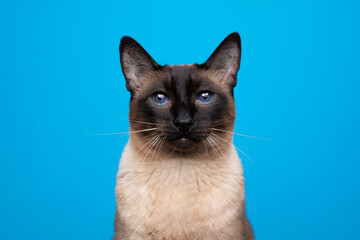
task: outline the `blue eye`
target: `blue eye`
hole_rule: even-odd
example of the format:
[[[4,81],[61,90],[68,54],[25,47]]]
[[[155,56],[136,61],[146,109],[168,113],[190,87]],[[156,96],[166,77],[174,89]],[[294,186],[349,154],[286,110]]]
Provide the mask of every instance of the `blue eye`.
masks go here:
[[[208,104],[213,100],[214,94],[211,92],[203,92],[201,93],[200,93],[197,99],[198,102],[202,104]]]
[[[168,98],[165,94],[161,93],[156,93],[152,95],[152,100],[155,104],[160,106],[164,105],[168,102]]]

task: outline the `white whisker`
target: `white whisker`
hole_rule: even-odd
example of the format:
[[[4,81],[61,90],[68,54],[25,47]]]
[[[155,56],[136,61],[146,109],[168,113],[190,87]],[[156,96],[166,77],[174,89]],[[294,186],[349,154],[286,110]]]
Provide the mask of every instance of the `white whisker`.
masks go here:
[[[155,138],[152,142],[147,148],[146,151],[144,151],[140,158],[141,163],[139,169],[141,169],[143,163],[149,153],[153,147],[154,146],[155,146],[157,142],[158,142],[161,137],[160,138],[160,134],[157,134],[155,137]]]
[[[147,132],[150,131],[158,130],[158,128],[151,128],[147,129],[139,130],[135,131],[123,132],[110,133],[94,134],[86,134],[89,135],[123,135],[123,134],[127,135],[133,133]]]
[[[209,137],[207,139],[211,146],[218,158],[221,158],[220,154],[217,149],[216,143],[214,141],[211,136],[207,136]]]
[[[254,163],[254,161],[246,154],[239,148],[232,143],[221,137],[215,134],[213,134],[213,135],[226,142],[233,145],[237,150],[241,153],[252,162]]]
[[[138,153],[143,149],[155,139],[157,139],[155,138],[159,135],[156,135],[151,138],[139,149],[138,150],[136,153]]]
[[[215,141],[219,143],[220,143],[220,146],[221,144],[224,148],[228,149],[225,145],[224,147],[224,143],[223,145],[220,141],[213,137],[214,136],[216,135],[210,134],[212,137],[211,138],[212,140],[215,144],[216,145]],[[220,147],[218,147],[218,149],[222,154],[225,158],[225,155],[223,151],[222,151]]]
[[[238,133],[231,131],[224,130],[215,128],[210,128],[213,130],[227,133],[241,136],[255,139],[268,140],[272,140],[269,138],[265,138],[252,136]]]
[[[141,121],[129,120],[129,122],[136,123],[146,124],[151,125],[158,125],[155,123],[145,122]]]

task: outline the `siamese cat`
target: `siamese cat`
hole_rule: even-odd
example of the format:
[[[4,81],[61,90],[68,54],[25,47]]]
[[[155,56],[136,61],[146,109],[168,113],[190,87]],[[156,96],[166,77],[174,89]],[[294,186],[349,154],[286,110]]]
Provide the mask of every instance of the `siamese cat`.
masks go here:
[[[240,159],[232,142],[235,113],[233,89],[236,85],[241,55],[241,41],[238,33],[232,33],[223,40],[205,63],[188,65],[160,65],[144,50],[140,44],[130,37],[123,37],[119,46],[121,66],[126,82],[126,87],[131,94],[129,119],[130,123],[130,138],[121,156],[116,185],[116,199],[115,234],[112,240],[201,240],[249,240],[254,239],[253,232],[245,212],[245,199],[243,171]]]

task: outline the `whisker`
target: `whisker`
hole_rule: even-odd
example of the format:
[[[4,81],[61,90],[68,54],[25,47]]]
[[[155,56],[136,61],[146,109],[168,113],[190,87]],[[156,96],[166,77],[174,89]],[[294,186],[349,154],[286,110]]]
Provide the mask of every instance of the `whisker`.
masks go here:
[[[255,162],[251,159],[253,158],[251,158],[243,151],[241,149],[234,145],[235,148],[240,152],[253,163]]]
[[[218,123],[219,122],[223,122],[223,121],[228,119],[232,119],[235,117],[231,116],[227,116],[229,117],[224,117],[221,119],[213,121],[210,122],[210,124]]]
[[[160,138],[160,134],[157,134],[156,137],[148,147],[146,151],[142,154],[140,159],[141,161],[141,163],[139,169],[141,169],[143,163],[149,153],[153,147],[153,145],[154,147]]]
[[[196,148],[192,147],[192,149],[196,154],[196,156],[200,156],[201,155],[201,151],[200,153],[199,150]]]
[[[150,145],[148,145],[143,153],[141,154],[140,159],[140,163],[139,170],[143,169],[142,168],[142,165],[145,158],[142,157],[147,153],[147,152],[150,148],[151,146],[157,138],[159,136],[156,136],[153,141],[151,141]]]
[[[227,149],[229,149],[226,145],[222,144],[224,143],[222,142],[218,139],[216,138],[219,137],[215,134],[209,134],[214,137],[213,139],[217,141],[220,145]],[[222,138],[221,140],[223,140]]]
[[[237,150],[241,153],[253,163],[255,162],[248,156],[248,155],[244,153],[241,149],[234,145],[234,143],[230,142],[223,138],[215,134],[213,135],[217,137],[220,139],[221,139],[226,142],[233,145]]]
[[[156,125],[158,124],[154,123],[139,121],[131,120],[130,119],[128,120],[129,122],[138,123],[152,125]]]
[[[207,156],[208,154],[208,149],[206,144],[204,140],[203,139],[201,140],[205,148],[206,152]]]
[[[220,158],[220,154],[217,149],[216,143],[214,141],[211,136],[207,136],[209,137],[207,138],[209,143],[210,143],[210,144],[212,148],[216,154],[218,158]]]
[[[177,143],[173,148],[171,152],[170,151],[170,156],[172,156],[174,152],[177,147]]]
[[[211,134],[209,135],[213,136],[211,138],[213,141],[214,143],[215,141],[221,144],[224,148],[228,149],[230,149],[225,146],[225,145],[215,138],[214,139],[215,135]],[[224,152],[220,149],[220,148],[219,146],[218,149],[222,154],[224,158],[225,156]]]
[[[152,137],[135,153],[138,153],[149,144],[159,135],[156,135]]]
[[[95,134],[89,133],[84,135],[87,135],[99,136],[114,135],[124,135],[125,136],[129,134],[126,132],[119,132],[117,133],[107,133],[99,134]]]
[[[208,144],[209,144],[212,149],[214,149],[214,147],[212,143],[213,142],[209,142],[211,141],[207,138],[205,139]],[[214,151],[215,153],[215,150]]]
[[[160,138],[158,139],[160,139],[157,143],[154,149],[154,151],[152,155],[152,159],[151,157],[152,161],[156,155],[159,151],[157,150],[160,150],[160,147],[164,139],[164,137],[163,139],[160,135]]]
[[[268,140],[272,140],[268,138],[257,137],[243,134],[242,134],[231,131],[224,130],[215,128],[210,128],[213,130],[227,133],[241,136],[255,139]]]
[[[130,120],[129,118],[125,118],[118,115],[116,115],[116,117],[122,120],[130,122],[139,123],[152,125],[156,125],[156,123],[147,122],[134,120]]]
[[[135,133],[146,132],[151,131],[158,130],[158,128],[150,128],[148,129],[144,129],[135,131],[123,132],[111,133],[95,134],[86,134],[89,135],[119,135],[126,134],[126,135],[131,133]]]
[[[129,131],[128,133],[135,133],[146,132],[156,130],[158,130],[158,128],[148,128],[150,129],[145,129],[133,131]]]

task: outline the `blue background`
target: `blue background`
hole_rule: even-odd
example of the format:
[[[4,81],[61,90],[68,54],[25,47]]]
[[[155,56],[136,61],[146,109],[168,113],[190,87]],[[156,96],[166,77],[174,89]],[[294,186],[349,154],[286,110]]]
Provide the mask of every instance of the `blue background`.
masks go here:
[[[114,187],[119,158],[128,138],[120,135],[90,135],[100,133],[123,132],[128,130],[127,114],[129,97],[119,63],[118,44],[122,36],[129,35],[137,39],[160,64],[202,63],[229,33],[237,30],[242,38],[243,55],[235,95],[237,106],[236,132],[271,139],[263,140],[235,136],[234,143],[249,156],[251,160],[241,154],[245,171],[247,208],[257,239],[360,239],[360,146],[359,142],[360,130],[360,63],[359,4],[354,1],[229,1],[148,1],[144,2],[116,1],[5,1],[0,1],[0,185],[0,239],[8,240],[17,239],[112,239],[115,205]]]

